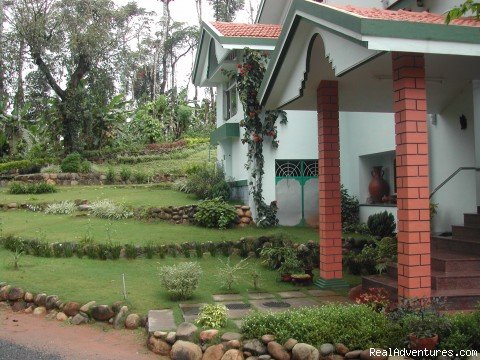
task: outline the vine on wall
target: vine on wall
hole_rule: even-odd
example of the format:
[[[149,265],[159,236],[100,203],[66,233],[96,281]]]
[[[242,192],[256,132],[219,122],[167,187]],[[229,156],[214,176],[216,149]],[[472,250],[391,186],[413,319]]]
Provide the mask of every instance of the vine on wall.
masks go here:
[[[244,109],[244,118],[239,125],[245,129],[244,135],[241,142],[248,145],[246,169],[250,171],[252,179],[249,184],[251,193],[256,207],[258,217],[257,224],[260,226],[274,226],[278,224],[278,220],[276,216],[277,210],[276,202],[273,202],[269,205],[266,204],[263,197],[263,185],[264,165],[263,146],[264,142],[270,141],[272,147],[276,149],[279,145],[276,121],[279,119],[281,124],[287,124],[286,112],[280,110],[268,111],[264,111],[258,100],[257,95],[265,73],[268,58],[266,53],[245,48],[244,52],[243,63],[237,65],[237,72],[226,72],[232,79],[236,81],[238,93]]]

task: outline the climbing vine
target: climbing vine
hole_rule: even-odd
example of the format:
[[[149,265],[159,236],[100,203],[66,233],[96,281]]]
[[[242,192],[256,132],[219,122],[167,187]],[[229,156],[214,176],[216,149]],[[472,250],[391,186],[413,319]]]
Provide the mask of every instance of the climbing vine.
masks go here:
[[[280,110],[268,111],[263,111],[257,97],[266,69],[267,61],[267,54],[264,52],[257,51],[246,48],[244,52],[243,62],[237,65],[237,71],[230,72],[226,71],[226,74],[236,81],[238,93],[244,110],[244,118],[239,124],[245,131],[241,142],[248,145],[246,169],[250,171],[252,179],[249,184],[251,193],[257,210],[258,218],[257,224],[261,226],[273,226],[278,224],[278,220],[276,216],[277,210],[276,202],[273,202],[269,205],[266,204],[263,197],[263,185],[264,165],[263,146],[264,142],[271,142],[271,146],[276,149],[279,145],[276,121],[279,119],[281,124],[287,124],[286,112]]]

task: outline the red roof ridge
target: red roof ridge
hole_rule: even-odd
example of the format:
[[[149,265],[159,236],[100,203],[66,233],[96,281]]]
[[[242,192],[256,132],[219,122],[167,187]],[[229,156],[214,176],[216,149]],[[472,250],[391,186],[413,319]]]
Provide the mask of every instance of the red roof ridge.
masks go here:
[[[217,31],[223,36],[230,37],[243,37],[262,38],[266,38],[277,39],[281,33],[282,27],[276,24],[255,24],[239,23],[227,22],[211,21],[210,23],[214,28]]]
[[[329,7],[344,11],[355,15],[359,17],[370,19],[379,20],[402,21],[407,22],[431,24],[445,24],[445,15],[441,14],[431,13],[427,11],[415,12],[401,9],[397,10],[373,8],[360,7],[349,5],[331,5],[330,3]],[[480,27],[480,21],[472,17],[466,17],[457,19],[450,22],[451,25],[474,27]]]

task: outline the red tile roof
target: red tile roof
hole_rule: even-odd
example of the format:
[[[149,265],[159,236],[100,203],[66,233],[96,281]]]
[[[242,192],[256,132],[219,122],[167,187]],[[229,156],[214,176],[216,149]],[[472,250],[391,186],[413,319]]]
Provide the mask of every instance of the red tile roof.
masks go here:
[[[263,38],[270,38],[277,39],[280,34],[282,29],[280,25],[254,24],[235,23],[223,22],[212,22],[213,27],[224,36],[229,37],[240,37]]]
[[[440,14],[435,14],[427,12],[416,12],[401,10],[393,11],[395,10],[388,10],[372,8],[365,8],[350,6],[336,6],[330,5],[330,6],[365,18],[372,19],[410,22],[432,24],[445,24],[445,16]],[[462,18],[451,21],[451,24],[454,25],[474,27],[480,27],[480,21],[472,18]]]

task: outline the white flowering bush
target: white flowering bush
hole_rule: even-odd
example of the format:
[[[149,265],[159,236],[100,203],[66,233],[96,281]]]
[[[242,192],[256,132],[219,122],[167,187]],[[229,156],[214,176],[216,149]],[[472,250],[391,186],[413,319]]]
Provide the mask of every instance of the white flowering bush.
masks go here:
[[[50,204],[45,208],[45,213],[48,214],[62,214],[66,215],[74,213],[77,209],[75,203],[71,201],[62,201],[62,202]]]
[[[183,300],[191,298],[198,285],[203,272],[200,266],[194,262],[187,262],[169,266],[164,266],[159,269],[160,280],[161,284],[169,294],[172,299],[178,299]]]
[[[91,204],[90,207],[91,214],[97,217],[105,219],[116,220],[120,220],[130,218],[134,216],[133,212],[123,205],[116,204],[110,200],[106,199],[104,200],[96,201]]]

